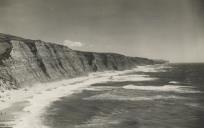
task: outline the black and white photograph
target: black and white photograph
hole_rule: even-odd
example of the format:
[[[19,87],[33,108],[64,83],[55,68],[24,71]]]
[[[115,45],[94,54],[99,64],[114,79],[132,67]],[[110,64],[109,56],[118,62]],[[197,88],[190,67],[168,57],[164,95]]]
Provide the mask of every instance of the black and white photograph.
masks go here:
[[[0,128],[204,128],[204,0],[0,0]]]

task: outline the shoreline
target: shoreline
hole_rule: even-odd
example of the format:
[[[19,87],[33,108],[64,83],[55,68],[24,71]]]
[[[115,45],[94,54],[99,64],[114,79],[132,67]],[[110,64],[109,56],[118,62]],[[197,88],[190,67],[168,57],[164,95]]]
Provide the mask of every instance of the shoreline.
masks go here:
[[[127,76],[123,78],[123,74],[131,73],[132,72],[139,72],[141,71],[146,72],[148,71],[153,72],[155,71],[151,64],[151,66],[150,67],[146,66],[139,66],[136,68],[130,70],[118,71],[108,71],[92,73],[88,74],[88,76],[83,76],[49,83],[37,84],[32,87],[28,88],[24,88],[17,90],[13,90],[5,92],[5,96],[11,97],[6,99],[2,99],[6,101],[4,102],[0,102],[0,111],[3,112],[7,113],[7,116],[2,115],[4,116],[2,117],[8,117],[4,119],[9,121],[8,122],[8,127],[10,124],[14,128],[39,128],[40,125],[41,127],[42,128],[48,128],[42,124],[40,115],[43,113],[47,106],[48,106],[53,102],[59,100],[61,97],[68,96],[72,95],[74,93],[78,93],[82,91],[82,90],[95,83],[100,83],[112,81],[122,81],[127,79]],[[148,78],[148,76],[142,75],[135,75],[129,79],[135,81],[152,80],[156,78]],[[2,121],[0,119],[0,125]]]

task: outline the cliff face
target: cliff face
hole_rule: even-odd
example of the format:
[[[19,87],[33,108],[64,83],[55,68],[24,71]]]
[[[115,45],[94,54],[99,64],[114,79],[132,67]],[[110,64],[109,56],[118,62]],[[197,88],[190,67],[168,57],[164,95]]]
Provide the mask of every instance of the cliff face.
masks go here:
[[[101,71],[108,70],[122,70],[131,68],[137,65],[153,64],[158,63],[163,63],[159,61],[155,61],[143,58],[139,58],[129,57],[117,54],[109,53],[97,53],[87,52],[75,51],[65,46],[49,43],[44,42],[39,40],[30,40],[4,34],[0,34],[0,87],[7,88],[15,88],[32,85],[34,83],[41,82],[45,82],[57,80],[66,78],[70,78],[85,74],[89,72]]]

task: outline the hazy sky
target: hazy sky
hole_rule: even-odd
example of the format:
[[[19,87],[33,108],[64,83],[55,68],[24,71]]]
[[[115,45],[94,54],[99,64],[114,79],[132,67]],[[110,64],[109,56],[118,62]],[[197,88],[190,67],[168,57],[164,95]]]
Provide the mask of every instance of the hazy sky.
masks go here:
[[[204,0],[0,0],[0,32],[3,33],[11,34],[33,39],[39,39],[47,41],[60,43],[64,42],[68,44],[74,43],[71,47],[75,49],[103,52],[115,52],[127,55],[169,60],[173,62],[204,62]]]

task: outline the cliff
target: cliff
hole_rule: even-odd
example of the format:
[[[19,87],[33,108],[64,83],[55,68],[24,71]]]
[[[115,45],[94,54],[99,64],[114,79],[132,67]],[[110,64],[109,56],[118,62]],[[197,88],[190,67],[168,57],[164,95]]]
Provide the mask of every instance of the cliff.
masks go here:
[[[163,63],[163,61],[156,61],[144,58],[134,57],[128,57],[123,55],[111,53],[99,53],[76,51],[71,49],[65,46],[51,43],[44,42],[40,40],[31,40],[9,35],[0,34],[0,87],[9,89],[13,88],[17,88],[25,86],[30,86],[35,83],[52,81],[62,79],[75,77],[80,75],[84,75],[90,72],[102,71],[107,70],[123,70],[132,68],[138,65],[154,64],[159,63]]]

